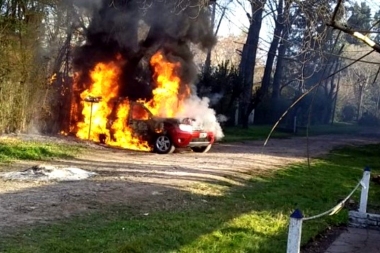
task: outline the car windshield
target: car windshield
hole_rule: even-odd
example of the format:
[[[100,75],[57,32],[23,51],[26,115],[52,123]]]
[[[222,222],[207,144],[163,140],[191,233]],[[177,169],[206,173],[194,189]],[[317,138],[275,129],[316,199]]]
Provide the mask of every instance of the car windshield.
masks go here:
[[[151,115],[147,108],[146,108],[141,104],[135,103],[137,104],[133,104],[132,109],[132,119],[137,120],[147,120],[149,119]]]

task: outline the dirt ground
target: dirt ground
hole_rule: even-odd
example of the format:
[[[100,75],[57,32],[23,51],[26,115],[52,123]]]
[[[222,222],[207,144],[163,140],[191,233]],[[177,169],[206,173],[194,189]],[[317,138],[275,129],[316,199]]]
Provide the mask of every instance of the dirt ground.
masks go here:
[[[169,155],[164,155],[107,148],[93,145],[90,151],[80,155],[75,159],[44,162],[49,165],[72,166],[98,173],[95,177],[86,180],[69,182],[5,181],[0,179],[0,232],[5,234],[13,227],[49,222],[88,212],[99,210],[110,204],[123,204],[144,212],[154,205],[168,206],[177,205],[182,201],[179,193],[188,192],[196,193],[200,195],[214,194],[221,194],[218,190],[220,185],[241,185],[249,178],[257,174],[270,173],[282,167],[287,164],[306,160],[306,137],[289,139],[272,139],[264,149],[262,141],[258,141],[224,144],[216,144],[208,154],[197,154],[185,150]],[[380,135],[368,136],[363,134],[355,136],[334,135],[311,137],[309,141],[310,153],[316,156],[326,153],[334,147],[345,145],[357,145],[380,142]],[[18,162],[0,167],[0,171],[20,171],[42,162]]]

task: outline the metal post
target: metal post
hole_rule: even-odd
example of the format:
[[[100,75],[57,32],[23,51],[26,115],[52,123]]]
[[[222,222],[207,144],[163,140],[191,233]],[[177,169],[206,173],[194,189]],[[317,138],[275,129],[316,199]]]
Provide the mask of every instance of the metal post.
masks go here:
[[[92,121],[93,107],[93,103],[98,103],[100,102],[102,98],[101,97],[97,97],[89,96],[85,98],[84,101],[91,103],[90,119],[88,135],[88,140],[90,140],[91,134]]]
[[[90,119],[89,127],[88,136],[88,140],[90,140],[91,129],[92,123],[92,114],[93,106],[93,102],[90,102],[91,104]]]
[[[361,181],[361,185],[362,185],[360,201],[360,206],[358,211],[362,213],[366,213],[368,197],[369,188],[370,180],[370,168],[368,167],[364,168],[363,177]]]
[[[234,124],[236,127],[239,123],[239,115],[240,117],[239,113],[240,109],[239,111],[239,102],[238,100],[236,104],[235,115],[235,119]]]
[[[299,253],[300,251],[301,236],[302,232],[302,227],[303,215],[301,211],[297,209],[290,215],[290,220],[288,236],[287,247],[287,253]]]

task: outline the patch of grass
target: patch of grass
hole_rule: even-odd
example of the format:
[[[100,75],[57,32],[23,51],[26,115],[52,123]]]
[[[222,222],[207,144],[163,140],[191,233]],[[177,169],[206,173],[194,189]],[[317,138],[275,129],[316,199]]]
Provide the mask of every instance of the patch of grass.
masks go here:
[[[349,147],[335,150],[324,158],[314,160],[310,169],[304,164],[290,166],[267,176],[253,177],[245,186],[231,186],[221,195],[205,196],[193,195],[185,199],[189,203],[187,207],[165,211],[159,210],[155,207],[150,210],[149,215],[144,215],[128,207],[119,206],[109,207],[103,211],[51,225],[42,225],[31,229],[27,229],[1,240],[0,251],[16,253],[25,252],[144,252],[237,252],[280,253],[285,252],[289,218],[289,214],[296,208],[301,209],[306,217],[328,210],[351,191],[361,177],[364,166],[369,165],[375,174],[380,172],[380,158],[378,154],[380,144],[361,147]],[[302,243],[305,243],[329,226],[346,223],[348,211],[344,210],[335,215],[304,222]],[[369,200],[370,205],[379,205],[380,185],[371,185]],[[358,191],[353,198],[358,200]],[[188,196],[179,191],[178,195]]]
[[[270,132],[273,126],[271,125],[255,125],[251,126],[247,129],[240,127],[227,127],[223,129],[225,136],[222,140],[222,142],[233,142],[253,140],[265,140]],[[321,135],[336,134],[356,134],[364,130],[369,129],[353,124],[335,123],[332,125],[320,125],[310,126],[308,132],[309,136]],[[296,136],[306,136],[306,127],[298,127],[297,133],[293,133],[291,129],[283,129],[279,127],[272,133],[271,138],[288,138]]]
[[[337,134],[356,134],[368,128],[363,127],[356,124],[340,123],[333,123],[335,124],[325,125],[320,125],[310,126],[309,131],[309,135],[318,135]],[[299,129],[299,130],[297,134],[300,135],[306,135],[306,129],[304,128]]]
[[[271,130],[272,126],[264,125],[259,125],[255,126],[250,126],[249,128],[245,129],[241,127],[227,127],[223,129],[225,136],[222,140],[222,142],[236,142],[240,141],[257,140],[263,140],[267,137]],[[287,138],[295,135],[292,135],[294,134],[275,131],[272,135],[273,138]]]
[[[43,142],[26,141],[12,140],[0,140],[0,162],[10,162],[16,160],[46,160],[56,158],[69,158],[73,157],[84,148],[78,145],[58,144]]]

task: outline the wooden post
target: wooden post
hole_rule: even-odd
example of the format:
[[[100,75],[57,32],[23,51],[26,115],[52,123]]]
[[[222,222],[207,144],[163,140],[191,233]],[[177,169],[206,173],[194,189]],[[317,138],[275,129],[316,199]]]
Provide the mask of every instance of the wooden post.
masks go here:
[[[368,197],[369,188],[370,180],[370,168],[368,167],[364,168],[363,177],[361,181],[362,186],[361,193],[359,210],[358,211],[362,213],[366,213]]]
[[[93,106],[93,102],[89,102],[91,103],[90,119],[88,134],[88,140],[90,140],[91,134],[92,120]]]
[[[290,220],[288,236],[287,247],[287,253],[299,253],[300,251],[300,246],[302,230],[302,225],[303,215],[301,211],[297,209],[290,215]]]
[[[239,106],[239,101],[237,101],[236,106],[235,113],[235,117],[234,124],[236,127],[239,123],[239,121],[240,113],[239,115],[240,111]]]

